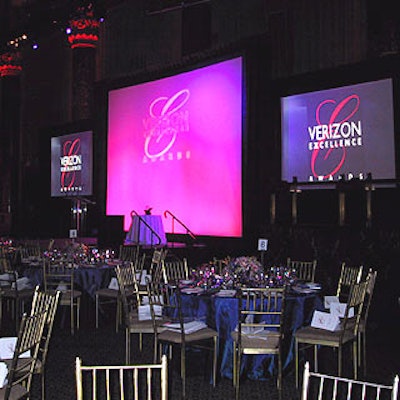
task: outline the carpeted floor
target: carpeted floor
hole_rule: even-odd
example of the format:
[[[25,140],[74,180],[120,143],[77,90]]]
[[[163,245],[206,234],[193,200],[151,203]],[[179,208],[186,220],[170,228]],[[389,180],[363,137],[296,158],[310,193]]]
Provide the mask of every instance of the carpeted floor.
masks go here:
[[[123,364],[125,356],[124,352],[125,334],[122,328],[116,334],[111,308],[106,314],[102,315],[100,329],[95,329],[93,304],[87,301],[82,311],[81,329],[72,336],[70,332],[67,313],[66,319],[61,309],[58,313],[51,341],[46,369],[46,400],[70,400],[76,398],[75,389],[75,356],[81,357],[84,364]],[[380,326],[371,325],[368,347],[368,374],[367,379],[384,383],[391,383],[394,375],[400,372],[398,315],[392,321]],[[198,353],[189,353],[187,365],[187,398],[195,400],[234,399],[234,391],[231,380],[219,378],[215,388],[210,385],[209,360]],[[273,379],[263,380],[254,380],[242,379],[240,399],[278,399],[278,394]],[[181,387],[176,356],[169,366],[169,399],[180,399]],[[299,391],[295,389],[293,365],[285,371],[282,399],[299,399]],[[143,352],[139,352],[137,339],[133,341],[135,363],[152,363],[152,343],[151,338],[147,336],[144,340]],[[336,365],[331,352],[325,352],[320,368],[333,373]],[[2,325],[1,336],[13,335],[13,323],[5,319]],[[31,400],[40,399],[40,379],[34,378]]]

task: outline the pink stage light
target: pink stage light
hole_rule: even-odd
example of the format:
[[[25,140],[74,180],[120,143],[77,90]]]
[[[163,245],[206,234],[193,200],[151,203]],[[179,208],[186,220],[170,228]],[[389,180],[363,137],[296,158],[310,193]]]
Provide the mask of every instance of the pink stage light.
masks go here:
[[[106,215],[125,215],[124,229],[129,230],[132,209],[141,213],[150,206],[153,213],[163,215],[167,209],[180,220],[196,235],[242,237],[242,114],[243,104],[242,58],[239,57],[158,80],[109,91],[108,116],[107,193]],[[172,219],[164,219],[164,231],[172,233]],[[185,233],[175,222],[174,233]]]

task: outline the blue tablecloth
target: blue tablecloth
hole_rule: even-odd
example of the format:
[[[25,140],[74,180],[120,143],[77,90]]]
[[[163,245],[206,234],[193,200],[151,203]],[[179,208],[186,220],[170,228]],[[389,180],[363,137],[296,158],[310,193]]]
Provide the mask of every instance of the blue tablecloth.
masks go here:
[[[231,333],[237,325],[238,321],[238,299],[203,295],[185,295],[182,296],[182,306],[185,317],[203,320],[209,326],[217,330],[219,335],[220,345],[220,376],[227,378],[232,379],[233,371],[233,342],[231,337]],[[323,302],[319,294],[311,294],[287,295],[286,310],[286,321],[287,331],[286,340],[284,345],[283,366],[284,369],[288,367],[293,359],[294,355],[294,344],[293,333],[299,328],[310,323],[312,317],[313,311],[317,309],[323,310]],[[274,366],[274,358],[271,356],[245,356],[242,357],[243,362],[241,368],[246,369],[249,379],[266,379],[273,372]]]
[[[106,264],[101,264],[94,266],[79,266],[74,269],[74,282],[77,288],[78,288],[84,293],[88,294],[89,298],[95,299],[95,293],[98,289],[103,288],[108,286],[114,273],[114,266]],[[26,267],[23,272],[23,275],[29,278],[33,286],[39,285],[40,287],[43,283],[43,271],[42,267]]]

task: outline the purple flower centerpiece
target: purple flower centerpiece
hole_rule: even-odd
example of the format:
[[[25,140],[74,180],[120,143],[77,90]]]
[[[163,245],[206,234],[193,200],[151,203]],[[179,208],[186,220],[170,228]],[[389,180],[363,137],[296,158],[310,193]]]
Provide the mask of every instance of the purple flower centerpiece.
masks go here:
[[[192,277],[197,286],[209,289],[219,288],[223,283],[223,277],[216,273],[215,267],[214,263],[210,261],[199,266],[199,267],[192,271]]]
[[[224,278],[225,286],[228,287],[236,287],[240,286],[251,287],[258,287],[264,283],[264,270],[262,265],[255,256],[241,256],[236,258],[232,258],[225,268],[224,268],[222,274]]]

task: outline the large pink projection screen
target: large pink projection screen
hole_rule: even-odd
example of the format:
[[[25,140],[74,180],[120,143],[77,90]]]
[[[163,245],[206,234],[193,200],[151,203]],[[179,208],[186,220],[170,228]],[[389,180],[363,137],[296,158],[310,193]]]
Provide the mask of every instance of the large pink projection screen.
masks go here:
[[[128,231],[131,221],[131,210],[141,214],[145,209],[152,208],[152,214],[163,215],[164,231],[171,233],[187,233],[178,223],[173,224],[169,213],[164,220],[164,214],[167,209],[187,226],[195,235],[242,237],[242,56],[166,78],[110,91],[108,102],[107,198],[106,215],[125,215],[124,229]]]

